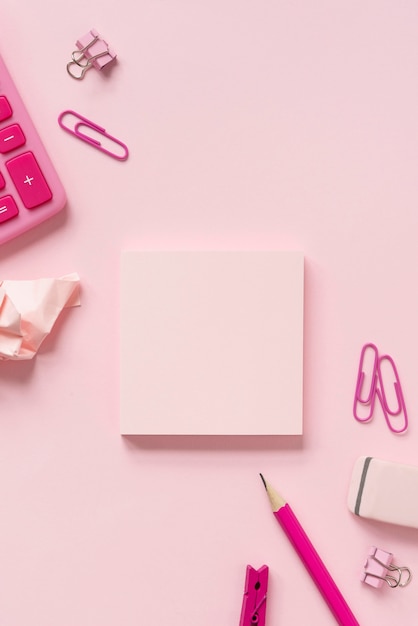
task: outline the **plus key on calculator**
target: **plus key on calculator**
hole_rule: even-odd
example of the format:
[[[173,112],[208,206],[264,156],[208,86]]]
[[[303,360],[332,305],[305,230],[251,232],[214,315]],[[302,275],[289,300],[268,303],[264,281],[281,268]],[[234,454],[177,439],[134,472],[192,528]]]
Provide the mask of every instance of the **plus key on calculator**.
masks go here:
[[[0,244],[5,242],[21,234],[55,214],[65,206],[66,200],[65,192],[53,165],[37,132],[21,97],[2,58],[0,56]]]

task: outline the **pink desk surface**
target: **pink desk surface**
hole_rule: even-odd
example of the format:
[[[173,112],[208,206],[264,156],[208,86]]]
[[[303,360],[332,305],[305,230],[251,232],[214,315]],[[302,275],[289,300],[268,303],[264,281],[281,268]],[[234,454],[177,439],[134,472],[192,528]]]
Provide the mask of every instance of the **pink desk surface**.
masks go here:
[[[182,0],[74,0],[69,7],[46,0],[4,0],[1,11],[1,52],[16,80],[67,189],[68,211],[0,249],[1,278],[26,278],[79,272],[82,285],[82,307],[68,310],[33,362],[0,362],[0,497],[0,623],[5,626],[205,626],[238,624],[246,564],[271,566],[267,625],[335,624],[331,614],[274,520],[258,475],[260,471],[290,502],[362,626],[416,625],[418,618],[418,532],[355,519],[345,505],[352,464],[362,454],[418,464],[417,318],[418,134],[418,8],[415,1],[318,1]],[[118,283],[120,250],[137,246],[144,249],[296,249],[305,253],[304,438],[121,438],[118,433]],[[397,438],[389,432],[379,414],[368,427],[354,422],[351,408],[360,347],[370,340],[396,359],[411,419],[408,434]],[[130,160],[120,164],[63,132],[56,121],[60,111],[71,108],[96,122],[130,146]],[[65,71],[75,40],[94,26],[118,53],[119,63],[107,76],[91,70],[81,83],[70,78]],[[371,589],[358,580],[370,544],[394,553],[396,560],[409,567],[417,576],[405,590]]]

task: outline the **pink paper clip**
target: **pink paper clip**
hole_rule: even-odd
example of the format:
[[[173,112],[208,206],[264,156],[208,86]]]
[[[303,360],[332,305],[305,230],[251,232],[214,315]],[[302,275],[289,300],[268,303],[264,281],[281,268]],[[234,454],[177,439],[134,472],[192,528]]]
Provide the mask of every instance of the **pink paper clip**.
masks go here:
[[[379,398],[388,427],[393,432],[398,434],[404,432],[408,426],[408,417],[399,377],[396,366],[392,358],[388,355],[383,355],[379,360],[378,374],[379,386],[376,390],[376,394]],[[393,382],[393,387],[396,398],[396,408],[390,408],[388,401],[388,395],[385,390],[387,387],[383,380],[383,370],[382,363],[388,363],[391,371]]]
[[[61,113],[58,118],[58,122],[62,129],[80,139],[95,148],[116,159],[122,161],[127,159],[129,155],[129,151],[127,147],[124,143],[107,133],[103,128],[72,110],[66,110]],[[73,116],[77,120],[70,126],[64,124],[63,119],[67,116]],[[87,134],[81,130],[82,128],[90,130],[100,138],[100,141],[90,134]],[[103,139],[113,150],[107,149],[103,144]],[[120,149],[117,153],[115,146]]]
[[[398,373],[394,360],[388,355],[379,356],[377,348],[372,342],[364,345],[361,351],[353,404],[353,414],[356,420],[363,423],[371,421],[374,411],[376,398],[379,399],[385,419],[390,430],[394,433],[399,434],[405,432],[408,426],[408,416]],[[389,378],[392,382],[392,386],[395,396],[395,403],[391,397],[392,407],[388,400]]]
[[[361,352],[356,385],[353,408],[353,413],[356,420],[360,422],[367,422],[371,420],[373,416],[374,407],[376,395],[378,360],[378,351],[376,345],[369,343],[363,346]],[[360,406],[365,406],[369,407],[369,411],[364,415],[360,415],[359,410]],[[365,386],[368,389],[367,393],[364,393]]]
[[[256,624],[259,626],[265,626],[266,604],[267,598],[268,576],[268,568],[265,564],[256,571],[252,566],[248,565],[246,571],[246,576],[241,615],[239,626],[250,626]]]
[[[105,40],[101,38],[97,30],[91,29],[87,34],[79,38],[76,43],[77,49],[72,52],[71,57],[72,60],[67,64],[67,71],[69,75],[78,80],[83,79],[87,71],[92,67],[101,70],[116,59],[116,53],[110,48]]]
[[[360,578],[361,581],[375,588],[380,588],[385,581],[390,588],[405,587],[411,580],[412,574],[408,567],[399,567],[393,564],[393,554],[372,546],[369,550],[364,566],[364,570]]]

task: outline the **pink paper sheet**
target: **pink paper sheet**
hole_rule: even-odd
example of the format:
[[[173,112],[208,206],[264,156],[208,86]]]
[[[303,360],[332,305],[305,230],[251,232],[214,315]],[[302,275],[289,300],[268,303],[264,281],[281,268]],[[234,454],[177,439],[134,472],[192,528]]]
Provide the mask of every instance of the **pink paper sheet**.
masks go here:
[[[121,432],[126,435],[299,435],[303,432],[303,297],[304,255],[297,251],[143,251],[127,250],[122,253],[121,273]]]

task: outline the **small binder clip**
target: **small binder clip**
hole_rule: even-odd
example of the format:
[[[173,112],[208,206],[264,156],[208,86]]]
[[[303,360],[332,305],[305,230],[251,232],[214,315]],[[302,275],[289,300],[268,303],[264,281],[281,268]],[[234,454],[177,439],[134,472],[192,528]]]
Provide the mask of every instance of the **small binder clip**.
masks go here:
[[[129,155],[128,147],[123,142],[108,134],[103,128],[72,110],[66,110],[61,113],[58,118],[58,123],[62,129],[87,143],[93,147],[118,160],[123,161],[127,159]],[[67,115],[76,119],[69,125],[64,124],[63,120]],[[94,133],[101,139],[95,139]],[[86,134],[86,130],[90,130],[90,134]],[[103,141],[107,145],[110,149],[103,145]]]
[[[361,581],[375,588],[380,588],[385,581],[391,588],[404,587],[411,582],[412,574],[408,567],[399,567],[393,564],[393,554],[372,546],[369,551],[364,566],[364,570],[361,576]]]
[[[266,605],[268,581],[268,568],[265,564],[256,571],[252,566],[248,565],[246,571],[246,576],[244,592],[241,615],[239,626],[250,626],[256,624],[259,626],[265,626]]]
[[[78,39],[76,43],[77,49],[72,52],[71,57],[72,60],[67,64],[67,71],[69,75],[78,80],[83,79],[87,71],[92,67],[101,70],[116,59],[116,53],[110,48],[105,40],[101,38],[99,34],[95,29],[91,29],[87,34]]]
[[[398,372],[393,359],[388,355],[379,356],[377,348],[372,342],[363,346],[360,357],[353,406],[353,414],[356,420],[363,423],[371,421],[374,411],[376,398],[379,399],[385,419],[390,430],[394,433],[399,434],[405,432],[408,426],[408,417]],[[394,407],[389,405],[387,387],[384,379],[391,379],[395,398]]]

